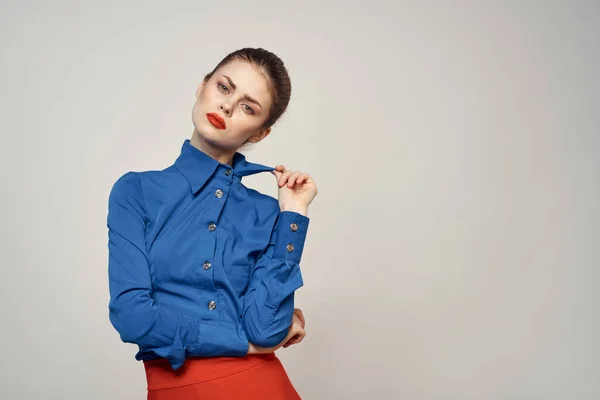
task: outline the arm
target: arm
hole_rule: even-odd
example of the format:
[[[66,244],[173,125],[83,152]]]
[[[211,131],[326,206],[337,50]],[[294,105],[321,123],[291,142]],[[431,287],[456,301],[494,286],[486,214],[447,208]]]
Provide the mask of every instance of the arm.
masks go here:
[[[252,271],[249,287],[245,295],[243,304],[242,323],[248,339],[252,343],[265,348],[276,346],[285,339],[292,322],[294,310],[294,291],[304,285],[299,264],[301,259],[309,222],[309,218],[297,212],[291,211],[281,211],[278,215],[273,228],[268,246],[257,262]]]
[[[243,330],[229,330],[225,327],[202,324],[197,320],[157,305],[154,300],[145,239],[146,209],[139,177],[132,173],[126,173],[114,184],[109,197],[109,209],[107,218],[109,258],[108,270],[110,295],[109,308],[109,318],[113,326],[119,332],[122,342],[137,343],[141,350],[149,350],[168,360],[175,370],[184,364],[186,355],[209,356],[242,356],[247,353],[248,340]]]

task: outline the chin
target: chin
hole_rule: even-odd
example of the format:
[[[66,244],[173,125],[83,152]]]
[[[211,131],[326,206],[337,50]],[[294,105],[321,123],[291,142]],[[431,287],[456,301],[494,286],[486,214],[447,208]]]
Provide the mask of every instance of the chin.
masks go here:
[[[204,120],[196,120],[198,119],[193,120],[193,124],[195,129],[201,137],[207,139],[211,137],[216,138],[218,137],[220,133],[223,133],[223,131],[220,131],[204,118]]]
[[[217,148],[228,151],[236,147],[229,144],[224,136],[224,131],[214,127],[209,121],[206,125],[195,125],[195,134],[199,136],[202,140],[204,142],[215,148]]]

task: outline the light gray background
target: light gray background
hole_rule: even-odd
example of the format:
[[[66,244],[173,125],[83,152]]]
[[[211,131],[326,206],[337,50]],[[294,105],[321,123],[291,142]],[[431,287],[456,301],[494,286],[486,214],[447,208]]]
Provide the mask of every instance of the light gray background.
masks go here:
[[[246,153],[249,160],[310,172],[321,190],[309,211],[311,223],[302,264],[305,285],[295,297],[307,320],[307,338],[300,344],[277,352],[303,399],[600,399],[598,293],[600,257],[600,109],[600,3],[592,1],[430,2],[327,2],[305,1],[151,2],[3,1],[0,12],[2,56],[0,67],[2,192],[1,365],[0,398],[5,399],[145,399],[144,365],[134,360],[135,345],[121,343],[108,318],[106,196],[115,180],[127,170],[163,169],[173,162],[192,131],[191,114],[196,86],[224,55],[244,46],[263,47],[281,56],[290,71],[293,87],[291,106],[270,137]],[[269,173],[244,180],[250,186],[276,196],[275,180]]]

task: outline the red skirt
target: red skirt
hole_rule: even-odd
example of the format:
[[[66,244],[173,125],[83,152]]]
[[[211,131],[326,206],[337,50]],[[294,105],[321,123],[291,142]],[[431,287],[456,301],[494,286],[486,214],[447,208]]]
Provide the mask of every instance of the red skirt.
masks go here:
[[[198,399],[223,400],[241,399],[250,400],[296,400],[301,398],[293,386],[282,364],[274,352],[267,354],[252,354],[241,357],[189,357],[180,369],[174,371],[166,359],[149,360],[144,362],[148,388],[147,400],[194,400]]]

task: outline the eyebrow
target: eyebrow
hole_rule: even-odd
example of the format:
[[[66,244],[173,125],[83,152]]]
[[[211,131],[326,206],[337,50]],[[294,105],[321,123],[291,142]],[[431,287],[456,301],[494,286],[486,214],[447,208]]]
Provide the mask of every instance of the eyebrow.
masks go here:
[[[251,102],[257,105],[262,108],[262,106],[258,101],[251,97],[247,94],[246,94],[242,97],[244,98],[250,102]],[[236,86],[231,79],[231,78],[225,75],[221,75],[226,78],[231,87],[235,90],[236,88]]]

